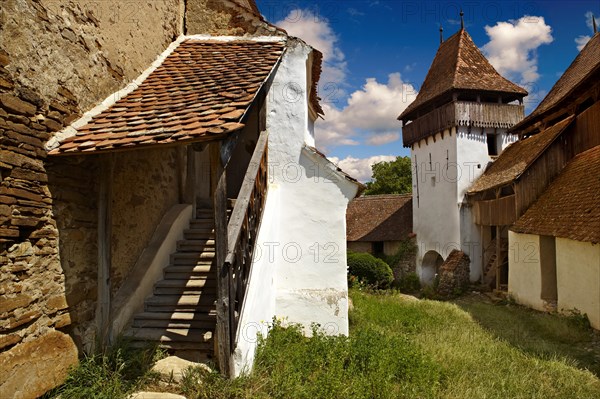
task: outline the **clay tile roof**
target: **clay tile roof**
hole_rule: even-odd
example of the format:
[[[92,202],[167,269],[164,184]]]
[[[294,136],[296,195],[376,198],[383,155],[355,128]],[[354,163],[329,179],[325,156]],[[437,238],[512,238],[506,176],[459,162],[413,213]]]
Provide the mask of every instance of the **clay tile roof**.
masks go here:
[[[539,198],[511,228],[513,232],[561,237],[584,242],[600,243],[600,145],[578,155],[572,160]]]
[[[518,131],[535,122],[546,114],[564,106],[563,101],[574,91],[579,88],[584,86],[587,78],[600,69],[600,31],[592,37],[580,52],[565,72],[559,79],[534,111],[519,123],[512,128],[511,131]]]
[[[358,197],[349,203],[346,216],[347,226],[347,241],[365,241],[369,242],[378,241],[394,241],[406,239],[412,231],[413,224],[412,211],[412,194],[406,195],[378,195]]]
[[[218,138],[243,127],[243,117],[253,102],[258,92],[278,63],[285,49],[285,43],[280,41],[252,41],[248,40],[222,41],[186,38],[164,60],[138,87],[106,109],[93,117],[87,124],[77,129],[76,135],[61,142],[50,154],[61,154],[86,153],[177,142],[211,140]]]
[[[470,193],[475,193],[502,186],[511,182],[521,176],[527,169],[544,151],[571,123],[575,118],[569,117],[538,134],[518,141],[508,146],[500,155],[485,171],[475,182],[468,191]]]
[[[400,120],[410,120],[414,118],[414,113],[420,108],[429,104],[435,100],[456,90],[475,90],[485,92],[496,92],[510,95],[510,98],[517,99],[527,95],[527,91],[501,76],[488,61],[477,47],[466,30],[462,29],[442,43],[439,48],[417,97],[405,110],[400,116]]]

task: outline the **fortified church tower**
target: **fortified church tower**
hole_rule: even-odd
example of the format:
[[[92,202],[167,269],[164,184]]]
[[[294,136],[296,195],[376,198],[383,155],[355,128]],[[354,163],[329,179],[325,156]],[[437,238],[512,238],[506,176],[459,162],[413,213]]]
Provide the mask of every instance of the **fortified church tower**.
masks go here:
[[[483,172],[488,164],[494,160],[504,148],[518,138],[506,132],[524,117],[523,97],[527,95],[527,91],[501,76],[481,53],[463,26],[459,31],[441,43],[417,97],[398,118],[403,124],[403,142],[405,147],[410,147],[413,172],[413,229],[417,236],[417,271],[423,283],[430,284],[434,279],[437,269],[453,249],[459,249],[469,255],[471,262],[470,279],[474,282],[481,277],[482,265],[480,244],[488,239],[481,236],[491,232],[481,230],[474,222],[465,194],[469,187]]]

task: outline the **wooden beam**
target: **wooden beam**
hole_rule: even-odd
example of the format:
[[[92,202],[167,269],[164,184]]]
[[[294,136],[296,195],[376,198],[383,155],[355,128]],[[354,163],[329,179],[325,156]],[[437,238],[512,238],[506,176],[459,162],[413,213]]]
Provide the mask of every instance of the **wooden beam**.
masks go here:
[[[108,333],[108,329],[110,321],[110,305],[111,284],[110,275],[111,263],[112,219],[112,185],[114,165],[114,154],[110,154],[100,158],[100,172],[99,181],[98,204],[97,242],[98,254],[98,277],[97,286],[98,290],[96,318],[98,343],[103,347],[107,344]]]
[[[220,372],[227,377],[232,376],[231,357],[232,350],[231,345],[231,327],[229,314],[230,288],[229,283],[230,271],[225,262],[228,244],[227,235],[227,214],[226,171],[222,164],[221,151],[221,142],[210,144],[211,193],[213,200],[213,204],[215,228],[215,256],[217,275],[217,300],[216,304],[217,320],[216,333],[217,337],[217,355]]]

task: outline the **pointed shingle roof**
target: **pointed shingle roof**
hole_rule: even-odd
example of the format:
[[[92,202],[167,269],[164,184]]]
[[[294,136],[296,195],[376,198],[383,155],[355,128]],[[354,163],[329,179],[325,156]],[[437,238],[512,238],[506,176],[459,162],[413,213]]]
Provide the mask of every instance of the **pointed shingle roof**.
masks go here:
[[[592,78],[593,74],[600,70],[600,31],[592,37],[580,52],[565,72],[559,79],[538,106],[532,113],[511,129],[512,131],[517,132],[521,131],[556,110],[560,109],[573,100],[572,93],[580,88],[587,88],[588,79]]]
[[[497,72],[477,47],[466,30],[462,29],[441,44],[438,50],[422,86],[414,102],[409,105],[399,118],[404,121],[413,120],[417,111],[447,96],[454,91],[463,90],[501,93],[507,95],[506,101],[513,101],[527,95],[527,91],[503,77]]]

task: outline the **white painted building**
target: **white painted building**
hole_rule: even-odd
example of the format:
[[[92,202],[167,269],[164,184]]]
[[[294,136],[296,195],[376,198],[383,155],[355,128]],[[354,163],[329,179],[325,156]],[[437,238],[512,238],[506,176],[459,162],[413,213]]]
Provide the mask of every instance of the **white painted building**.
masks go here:
[[[100,234],[112,228],[111,220],[102,216],[103,224],[99,230],[99,251],[104,251],[99,269],[99,293],[98,332],[113,338],[123,331],[134,340],[154,341],[172,351],[190,351],[217,358],[222,373],[236,376],[252,366],[259,334],[266,335],[273,319],[302,325],[308,335],[314,322],[328,334],[349,334],[346,246],[346,207],[363,185],[343,172],[315,148],[314,121],[322,113],[316,91],[323,56],[301,40],[280,33],[273,36],[238,37],[197,35],[180,37],[128,88],[112,96],[54,137],[47,147],[54,156],[96,154],[107,170],[113,170],[114,152],[171,147],[180,150],[180,160],[165,167],[173,169],[180,201],[165,214],[132,270],[125,271],[125,281],[113,295],[105,277],[113,268],[109,241]],[[107,174],[104,183],[120,197],[129,189],[114,186],[112,176]],[[100,215],[109,214],[113,200],[101,198]],[[167,193],[155,192],[157,199]]]
[[[413,171],[413,226],[417,241],[417,271],[423,283],[432,284],[439,267],[453,249],[459,249],[466,253],[471,261],[470,277],[473,282],[481,278],[483,267],[482,263],[484,247],[494,233],[483,230],[476,225],[465,195],[472,183],[482,174],[489,163],[507,146],[516,140],[516,136],[508,134],[506,130],[523,118],[523,107],[520,103],[527,92],[498,74],[481,53],[465,30],[461,29],[441,44],[415,101],[409,105],[399,118],[403,123],[403,135],[404,145],[411,148],[411,156]]]
[[[346,247],[346,210],[348,202],[357,195],[361,185],[341,171],[314,148],[314,123],[317,115],[309,100],[313,54],[312,48],[299,40],[291,40],[275,76],[266,108],[266,123],[269,134],[269,191],[266,208],[258,241],[259,253],[253,268],[246,305],[240,322],[242,335],[234,354],[236,375],[251,366],[257,343],[257,333],[266,334],[274,316],[287,323],[301,323],[309,334],[311,323],[318,323],[328,334],[349,334]],[[292,97],[290,89],[296,90]]]

